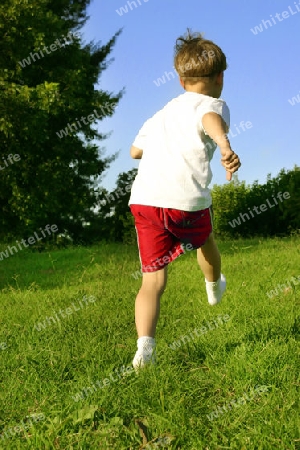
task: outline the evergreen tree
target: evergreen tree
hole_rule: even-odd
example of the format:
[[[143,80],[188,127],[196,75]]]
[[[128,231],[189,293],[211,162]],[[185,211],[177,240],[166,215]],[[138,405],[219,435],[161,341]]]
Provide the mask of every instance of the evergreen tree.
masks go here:
[[[97,121],[112,115],[123,93],[114,94],[95,88],[101,74],[109,64],[108,58],[120,33],[116,33],[105,45],[83,44],[80,30],[87,19],[86,10],[91,0],[2,0],[0,7],[0,207],[2,211],[0,222],[1,237],[25,235],[48,223],[57,225],[60,231],[66,230],[75,236],[89,219],[97,202],[101,175],[117,155],[104,158],[102,154],[97,143],[107,137],[94,129]]]
[[[123,172],[118,175],[115,189],[110,193],[105,190],[99,195],[98,204],[99,211],[91,222],[90,231],[87,236],[94,236],[95,240],[105,239],[110,241],[114,241],[130,243],[135,243],[136,239],[134,223],[134,220],[128,204],[131,192],[131,187],[137,173],[137,169],[134,168],[127,172]]]

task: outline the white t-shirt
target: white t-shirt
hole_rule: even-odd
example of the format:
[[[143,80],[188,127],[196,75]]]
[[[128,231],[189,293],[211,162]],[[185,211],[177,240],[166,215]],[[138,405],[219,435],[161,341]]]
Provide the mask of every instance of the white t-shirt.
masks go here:
[[[206,133],[202,125],[202,116],[209,112],[214,112],[222,116],[229,129],[230,121],[230,115],[228,107],[225,101],[205,95],[192,92],[186,92],[171,101],[151,118],[145,122],[134,141],[133,146],[143,150],[142,158],[139,164],[138,173],[132,186],[129,204],[137,204],[176,209],[186,211],[194,211],[208,208],[212,203],[209,187],[212,177],[210,162],[217,146]]]

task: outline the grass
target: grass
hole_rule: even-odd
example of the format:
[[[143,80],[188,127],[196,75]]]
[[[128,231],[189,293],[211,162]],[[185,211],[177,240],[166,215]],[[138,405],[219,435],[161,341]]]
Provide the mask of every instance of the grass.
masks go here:
[[[225,449],[248,450],[287,450],[300,448],[299,417],[299,313],[300,283],[269,297],[267,293],[294,277],[300,277],[300,238],[293,237],[280,239],[219,242],[228,289],[221,304],[211,308],[207,303],[203,278],[196,262],[195,252],[188,252],[169,266],[169,282],[162,300],[161,314],[156,336],[158,364],[144,371],[138,376],[129,368],[136,349],[136,336],[134,320],[134,300],[142,279],[131,276],[139,269],[138,249],[129,246],[103,244],[89,248],[76,248],[38,253],[24,250],[0,262],[1,317],[0,350],[1,364],[0,449],[103,449],[130,450],[163,448],[189,450],[217,450]],[[94,302],[83,301],[94,296]],[[38,331],[38,323],[46,325]]]

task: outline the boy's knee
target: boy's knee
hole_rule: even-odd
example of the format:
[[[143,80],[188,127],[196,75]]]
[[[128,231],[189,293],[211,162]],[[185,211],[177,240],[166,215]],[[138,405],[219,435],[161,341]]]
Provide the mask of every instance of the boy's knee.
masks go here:
[[[166,286],[167,280],[166,272],[164,270],[148,273],[143,273],[143,284],[144,286],[161,294],[164,292]]]

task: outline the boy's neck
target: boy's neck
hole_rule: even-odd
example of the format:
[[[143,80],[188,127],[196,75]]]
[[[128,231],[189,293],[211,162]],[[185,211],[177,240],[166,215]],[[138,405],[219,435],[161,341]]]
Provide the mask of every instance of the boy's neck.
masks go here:
[[[184,86],[186,87],[184,88],[186,92],[194,92],[200,94],[205,95],[216,98],[219,98],[221,94],[220,89],[218,88],[213,87],[209,86],[195,84],[195,85]]]

